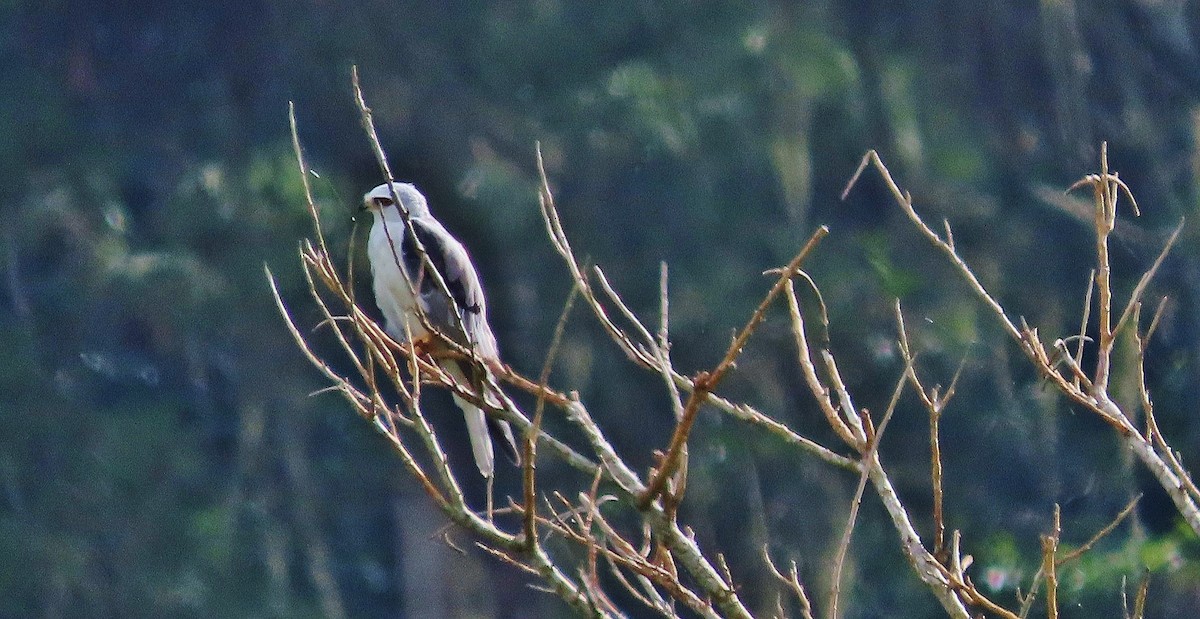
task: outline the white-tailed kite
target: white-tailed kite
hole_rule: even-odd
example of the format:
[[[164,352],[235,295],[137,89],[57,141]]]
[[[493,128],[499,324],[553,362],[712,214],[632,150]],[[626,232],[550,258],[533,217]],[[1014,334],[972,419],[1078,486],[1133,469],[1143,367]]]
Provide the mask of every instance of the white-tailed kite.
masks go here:
[[[486,302],[479,277],[464,247],[430,213],[426,199],[411,183],[381,184],[363,196],[363,206],[373,212],[373,224],[369,237],[367,251],[373,274],[373,285],[376,301],[384,317],[386,331],[399,342],[407,341],[406,326],[415,341],[435,339],[417,315],[422,311],[432,328],[472,351],[484,362],[483,367],[468,360],[451,360],[442,367],[455,380],[474,389],[491,403],[497,402],[495,395],[487,394],[487,364],[499,364],[496,340],[487,320]],[[518,461],[516,443],[508,423],[485,413],[478,407],[454,394],[454,400],[464,413],[474,458],[481,474],[490,478],[494,471],[493,437],[497,437],[514,461]],[[445,282],[453,303],[426,268],[412,236],[419,241],[429,260]],[[406,227],[403,215],[395,203],[398,198],[412,225],[412,234]]]

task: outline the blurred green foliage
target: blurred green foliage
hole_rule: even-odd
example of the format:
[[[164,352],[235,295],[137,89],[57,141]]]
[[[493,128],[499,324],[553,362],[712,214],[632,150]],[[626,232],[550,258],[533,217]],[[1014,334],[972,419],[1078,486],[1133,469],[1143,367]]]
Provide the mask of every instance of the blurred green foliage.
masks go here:
[[[783,264],[819,223],[833,230],[810,265],[831,309],[833,347],[862,407],[882,408],[901,368],[893,348],[892,299],[902,298],[928,383],[946,382],[966,356],[961,394],[942,423],[948,518],[1004,601],[1033,574],[1054,502],[1062,503],[1066,542],[1086,540],[1135,493],[1146,492],[1135,517],[1064,578],[1064,616],[1117,616],[1119,579],[1151,570],[1151,616],[1190,616],[1199,587],[1196,538],[1177,527],[1171,506],[1099,422],[1079,416],[1045,390],[947,267],[912,231],[870,174],[844,204],[838,194],[865,150],[876,147],[931,220],[950,218],[959,247],[1003,303],[1049,333],[1074,333],[1089,266],[1088,226],[1041,195],[1096,169],[1100,139],[1145,213],[1116,239],[1117,283],[1128,291],[1169,227],[1197,207],[1200,9],[1189,3],[1075,2],[614,2],[204,2],[157,3],[0,2],[0,512],[0,617],[449,615],[554,616],[565,610],[489,559],[449,553],[436,538],[440,525],[387,449],[334,395],[308,395],[324,386],[295,349],[270,300],[261,266],[268,263],[302,325],[313,324],[294,250],[311,232],[287,132],[287,101],[295,101],[326,234],[341,256],[364,231],[350,220],[357,196],[380,179],[349,96],[349,66],[356,62],[396,171],[424,188],[440,217],[469,244],[487,282],[505,361],[536,374],[569,286],[537,218],[532,145],[540,140],[568,231],[640,313],[656,312],[658,262],[670,263],[674,358],[685,371],[711,367],[765,289],[761,271]],[[819,604],[855,481],[713,413],[700,418],[686,515],[706,549],[724,548],[752,603],[770,609],[776,591],[757,556],[762,543],[798,562]],[[583,394],[624,454],[646,454],[666,443],[671,417],[655,378],[634,371],[579,312],[567,339],[554,380]],[[1161,426],[1188,463],[1199,461],[1200,428],[1190,411],[1200,349],[1196,233],[1189,227],[1153,292],[1173,297],[1148,367]],[[867,502],[852,547],[847,616],[936,615],[936,604],[908,572],[878,505]],[[835,444],[799,381],[786,325],[776,315],[756,337],[726,389],[827,444]],[[927,423],[915,401],[905,400],[884,441],[882,454],[922,527],[929,511]],[[444,435],[462,431],[446,413]]]

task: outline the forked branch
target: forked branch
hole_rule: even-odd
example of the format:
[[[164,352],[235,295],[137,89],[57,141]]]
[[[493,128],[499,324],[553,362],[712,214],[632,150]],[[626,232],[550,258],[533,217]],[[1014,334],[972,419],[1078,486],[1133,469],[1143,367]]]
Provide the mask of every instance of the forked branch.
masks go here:
[[[1067,348],[1066,339],[1056,339],[1049,353],[1037,331],[1028,327],[1023,319],[1019,328],[957,252],[947,222],[945,238],[934,231],[915,210],[910,194],[899,187],[875,151],[867,152],[843,194],[843,200],[866,169],[873,166],[880,174],[897,204],[922,235],[946,256],[971,289],[1015,341],[1039,374],[1071,401],[1092,412],[1115,429],[1120,437],[1170,496],[1178,511],[1194,532],[1200,535],[1200,496],[1193,490],[1195,486],[1161,433],[1149,430],[1144,434],[1134,426],[1132,412],[1121,408],[1110,396],[1108,389],[1113,351],[1118,333],[1136,312],[1148,285],[1180,235],[1182,223],[1170,235],[1158,257],[1135,286],[1119,317],[1114,321],[1112,312],[1113,294],[1108,238],[1115,226],[1118,196],[1123,195],[1129,199],[1136,215],[1139,211],[1128,186],[1108,169],[1107,146],[1101,145],[1101,173],[1086,176],[1070,188],[1092,187],[1095,211],[1096,263],[1094,280],[1098,321],[1098,336],[1094,344],[1097,362],[1095,370],[1089,378],[1079,364],[1082,349],[1088,342],[1082,334],[1067,339],[1078,339],[1079,347],[1074,353]],[[1142,382],[1142,402],[1150,401]],[[1092,294],[1089,288],[1086,312],[1090,310]]]

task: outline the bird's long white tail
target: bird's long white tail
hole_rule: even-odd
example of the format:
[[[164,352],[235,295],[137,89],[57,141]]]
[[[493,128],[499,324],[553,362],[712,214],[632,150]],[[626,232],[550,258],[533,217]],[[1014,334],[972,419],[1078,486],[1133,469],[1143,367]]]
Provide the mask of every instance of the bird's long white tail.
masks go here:
[[[464,413],[473,455],[480,473],[485,477],[492,477],[494,470],[494,450],[491,429],[485,412],[478,407],[454,394],[453,399],[455,403]],[[444,368],[451,378],[462,385],[471,387],[473,382],[468,380],[457,363],[447,363]],[[505,435],[499,438],[514,443],[507,422],[498,420],[492,421]],[[488,396],[489,403],[495,401],[494,396]]]
[[[478,407],[454,394],[453,400],[464,413],[469,438],[474,458],[481,475],[485,477],[491,477],[494,472],[494,451],[485,413]]]

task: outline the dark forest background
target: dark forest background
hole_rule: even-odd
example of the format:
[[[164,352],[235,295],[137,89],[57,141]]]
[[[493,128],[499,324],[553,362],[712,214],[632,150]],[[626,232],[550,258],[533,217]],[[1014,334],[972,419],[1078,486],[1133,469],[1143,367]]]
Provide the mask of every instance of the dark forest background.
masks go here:
[[[1141,491],[1138,514],[1061,581],[1065,617],[1119,616],[1121,579],[1151,571],[1151,617],[1190,617],[1200,605],[1200,548],[1153,481],[1119,450],[1111,429],[1043,389],[992,320],[913,230],[870,174],[845,203],[838,196],[866,149],[877,149],[925,214],[951,219],[959,248],[1005,305],[1051,334],[1075,333],[1091,262],[1091,225],[1061,190],[1098,167],[1100,141],[1139,200],[1142,218],[1126,217],[1114,243],[1117,285],[1128,291],[1181,217],[1193,217],[1200,199],[1200,4],[1175,0],[696,2],[516,0],[504,2],[169,1],[133,3],[6,0],[0,8],[0,617],[541,617],[567,614],[566,608],[444,526],[381,439],[324,386],[293,344],[271,302],[262,267],[269,264],[301,322],[313,320],[295,252],[310,230],[288,132],[287,104],[294,101],[327,236],[342,255],[366,230],[351,219],[361,194],[381,181],[350,94],[350,67],[356,63],[394,170],[426,191],[435,212],[471,248],[482,273],[505,362],[536,377],[570,284],[538,220],[534,143],[540,140],[565,224],[578,252],[601,265],[638,312],[656,315],[659,261],[670,263],[675,362],[686,372],[713,366],[770,283],[761,271],[784,264],[820,223],[833,229],[808,266],[830,305],[833,347],[861,406],[883,408],[899,371],[891,303],[903,300],[929,382],[945,382],[965,356],[961,394],[943,420],[948,526],[964,530],[976,578],[1004,601],[1029,584],[1055,501],[1063,505],[1064,540],[1081,543]],[[711,412],[699,420],[685,512],[703,546],[723,547],[751,593],[767,578],[758,549],[798,561],[819,602],[856,479]],[[657,378],[634,369],[579,312],[566,339],[553,382],[581,393],[618,448],[644,470],[673,423]],[[1200,228],[1190,222],[1152,292],[1172,298],[1148,367],[1159,423],[1186,463],[1200,463],[1200,426],[1194,390],[1200,365]],[[936,616],[941,612],[905,564],[877,501],[866,500],[848,568],[847,617]],[[831,437],[802,386],[786,321],[776,315],[754,339],[727,392],[825,441]],[[929,510],[928,421],[915,400],[904,400],[881,448],[903,497],[917,515]],[[463,431],[458,412],[441,399],[430,406],[445,435]],[[1137,395],[1129,367],[1115,381],[1117,394]],[[774,600],[765,589],[742,598],[766,610]],[[504,493],[519,488],[514,470],[498,479]],[[453,461],[470,466],[465,442]]]

